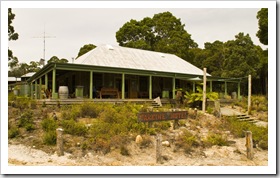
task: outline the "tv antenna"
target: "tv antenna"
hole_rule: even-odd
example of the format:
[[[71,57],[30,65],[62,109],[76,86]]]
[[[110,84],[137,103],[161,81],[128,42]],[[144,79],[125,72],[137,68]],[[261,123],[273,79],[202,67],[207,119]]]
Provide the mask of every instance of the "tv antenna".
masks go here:
[[[36,36],[32,38],[43,38],[43,59],[40,59],[40,62],[38,62],[44,66],[45,64],[45,55],[46,51],[45,46],[46,42],[46,38],[57,38],[54,36],[46,36],[45,29],[44,27],[44,32],[43,36]]]

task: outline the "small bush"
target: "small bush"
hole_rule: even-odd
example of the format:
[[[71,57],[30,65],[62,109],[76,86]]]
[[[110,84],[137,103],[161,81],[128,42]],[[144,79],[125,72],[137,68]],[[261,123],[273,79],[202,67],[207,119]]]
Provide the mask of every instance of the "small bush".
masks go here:
[[[207,113],[212,114],[213,114],[213,110],[214,111],[212,107],[207,107]]]
[[[8,131],[8,138],[14,138],[18,136],[19,134],[19,129],[16,127],[11,127]]]
[[[128,148],[122,145],[120,148],[120,151],[121,155],[126,156],[130,156],[129,150],[127,149]]]
[[[229,130],[235,137],[245,137],[245,132],[243,131],[250,131],[252,132],[252,136],[255,143],[256,144],[258,144],[262,149],[266,149],[268,142],[268,127],[260,127],[256,125],[251,123],[238,121],[239,120],[235,117],[231,117],[225,119],[223,124],[225,129]]]
[[[188,131],[184,131],[184,133],[178,137],[176,141],[175,140],[175,145],[176,149],[182,148],[186,154],[190,154],[193,150],[192,148],[199,146],[199,143],[197,139],[192,133]]]
[[[154,127],[159,129],[162,130],[168,130],[171,126],[170,121],[162,121],[160,122],[156,122],[154,123]]]
[[[44,131],[48,132],[49,131],[55,131],[58,126],[58,125],[54,119],[50,118],[48,118],[44,119],[41,123],[41,125]]]
[[[93,146],[93,150],[97,152],[101,152],[100,151],[104,153],[102,154],[106,154],[110,152],[110,142],[108,140],[100,139],[96,139],[94,142]]]
[[[143,136],[143,138],[142,136],[143,140],[140,145],[140,148],[147,148],[151,146],[153,142],[151,137],[149,136]]]
[[[19,127],[23,127],[27,130],[25,131],[31,131],[35,129],[35,127],[33,119],[33,113],[29,110],[28,110],[22,114],[19,119],[18,124]]]
[[[204,142],[206,143],[206,145],[210,146],[214,145],[223,146],[228,146],[228,143],[227,138],[226,138],[219,134],[209,133]]]
[[[73,135],[82,136],[86,135],[87,133],[87,129],[85,125],[81,123],[78,123],[72,119],[70,120],[66,120],[62,121],[62,126],[64,129],[65,133]]]
[[[45,132],[43,138],[43,143],[47,145],[55,145],[56,143],[57,136],[56,135],[56,131],[47,131],[49,132]]]

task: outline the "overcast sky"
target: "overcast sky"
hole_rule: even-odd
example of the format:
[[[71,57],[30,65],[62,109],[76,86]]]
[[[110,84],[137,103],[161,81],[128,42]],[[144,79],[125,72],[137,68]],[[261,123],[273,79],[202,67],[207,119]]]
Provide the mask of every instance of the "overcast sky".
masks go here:
[[[122,25],[132,19],[140,20],[146,17],[153,17],[154,14],[167,11],[171,12],[175,17],[180,18],[182,23],[185,24],[185,30],[190,33],[193,40],[198,44],[200,48],[204,48],[204,43],[219,40],[224,42],[235,38],[234,36],[241,32],[248,33],[255,44],[260,45],[263,49],[267,48],[261,44],[256,36],[258,29],[258,21],[256,17],[257,13],[260,9],[256,8],[186,8],[163,9],[145,8],[140,9],[134,8],[80,8],[74,9],[62,8],[13,8],[12,11],[16,16],[12,24],[19,35],[19,40],[9,42],[9,47],[18,58],[20,62],[38,61],[44,57],[44,45],[43,41],[44,31],[46,36],[45,41],[45,57],[47,61],[53,56],[60,58],[66,58],[71,62],[72,58],[77,56],[80,48],[84,45],[90,43],[96,45],[105,44],[118,45],[115,36],[116,33]]]

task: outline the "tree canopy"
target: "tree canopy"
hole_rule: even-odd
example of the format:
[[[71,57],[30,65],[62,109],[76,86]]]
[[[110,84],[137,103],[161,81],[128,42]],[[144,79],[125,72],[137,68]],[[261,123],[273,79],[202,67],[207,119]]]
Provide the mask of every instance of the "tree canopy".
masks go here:
[[[77,56],[76,59],[89,51],[95,48],[96,48],[96,46],[92,44],[88,44],[84,45],[83,47],[81,47]]]
[[[171,14],[173,13],[167,12],[162,13],[156,14],[152,17],[154,18],[146,17],[139,21],[133,20],[133,19],[123,25],[116,33],[116,39],[120,46],[149,50],[174,54],[184,59],[188,59],[189,55],[189,49],[199,46],[191,39],[191,35],[185,30],[185,25],[180,22],[182,21]]]
[[[12,21],[14,20],[15,16],[16,15],[12,13],[12,9],[10,7],[8,10],[8,37],[9,41],[12,40],[17,40],[19,36],[17,32],[16,34],[14,27],[12,25]]]
[[[266,8],[262,8],[259,12],[258,10],[257,17],[258,21],[259,29],[256,35],[259,39],[260,42],[265,45],[268,45],[268,9]]]
[[[20,63],[13,67],[12,70],[8,71],[8,76],[11,77],[19,77],[30,72],[36,72],[40,70],[41,69],[40,66],[39,62],[31,61],[29,64],[25,63]]]
[[[14,27],[12,25],[12,21],[14,20],[15,16],[16,15],[12,13],[12,9],[10,7],[8,10],[8,39],[9,41],[13,40],[17,40],[19,36],[17,32],[16,34]],[[18,59],[15,55],[14,57],[12,50],[8,49],[8,61],[10,61],[8,65],[12,68],[16,66],[18,63]]]
[[[68,60],[63,58],[61,59],[60,59],[56,56],[52,56],[48,61],[47,63],[52,63],[50,62],[59,63],[68,63]]]

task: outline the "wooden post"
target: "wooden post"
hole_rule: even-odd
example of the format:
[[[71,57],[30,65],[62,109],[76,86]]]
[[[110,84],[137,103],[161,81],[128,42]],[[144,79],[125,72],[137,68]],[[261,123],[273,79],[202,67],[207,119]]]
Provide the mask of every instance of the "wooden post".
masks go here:
[[[37,84],[37,80],[35,80],[35,99],[39,99],[37,98],[38,94],[37,96],[38,92],[38,88],[37,90],[38,85]]]
[[[194,108],[194,117],[196,120],[197,116],[197,108]]]
[[[89,95],[89,98],[92,99],[93,97],[93,71],[90,71],[90,80],[89,87],[90,85],[89,91],[90,89],[89,93],[90,91]]]
[[[58,156],[62,156],[64,155],[63,142],[63,129],[61,128],[57,128],[56,130],[57,140],[57,144],[56,142],[57,146],[57,154]]]
[[[174,120],[173,124],[173,128],[174,130],[178,128],[179,124],[178,120],[176,120],[178,119]]]
[[[196,82],[193,82],[193,92],[194,94],[196,90],[195,86],[196,88],[195,83]]]
[[[227,90],[227,82],[225,80],[225,97],[228,95]]]
[[[251,113],[251,75],[249,75],[248,78],[248,115],[252,114]]]
[[[204,68],[203,71],[204,71],[203,76],[203,98],[202,109],[203,113],[205,113],[206,107],[206,68]]]
[[[152,77],[150,74],[149,79],[149,99],[152,99]]]
[[[39,99],[42,99],[43,95],[42,97],[42,77],[40,77],[39,82]]]
[[[31,99],[34,99],[33,90],[33,82],[31,82],[30,87],[30,93]]]
[[[238,90],[237,99],[240,100],[241,99],[240,94],[240,80],[238,83]]]
[[[252,132],[250,131],[245,131],[246,142],[245,147],[246,145],[247,158],[251,160],[253,159],[253,147]]]
[[[125,99],[125,75],[126,74],[122,73],[122,93],[121,98],[124,99]]]
[[[45,74],[45,90],[48,90],[48,74]]]
[[[54,97],[56,89],[56,68],[54,68],[52,74],[52,97]]]
[[[220,100],[216,100],[215,102],[214,100],[215,110],[214,112],[216,117],[220,118],[221,117],[220,106]]]
[[[162,141],[161,134],[157,134],[156,139],[156,162],[158,163],[162,163],[162,159],[161,148],[161,143]]]
[[[176,79],[174,76],[172,79],[172,98],[175,99],[176,97],[176,90],[175,92],[176,88]]]

